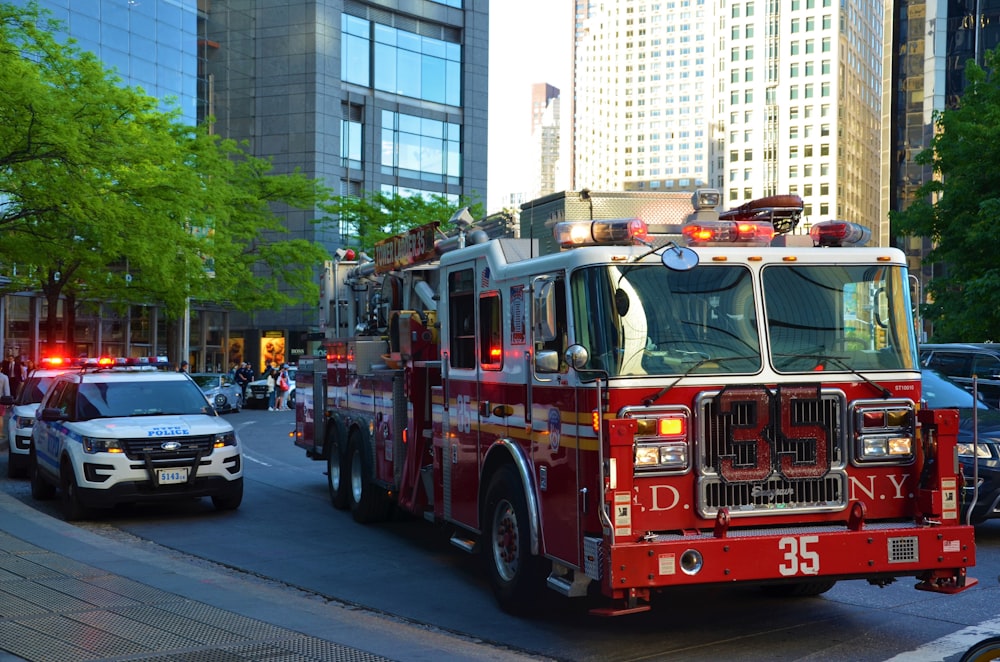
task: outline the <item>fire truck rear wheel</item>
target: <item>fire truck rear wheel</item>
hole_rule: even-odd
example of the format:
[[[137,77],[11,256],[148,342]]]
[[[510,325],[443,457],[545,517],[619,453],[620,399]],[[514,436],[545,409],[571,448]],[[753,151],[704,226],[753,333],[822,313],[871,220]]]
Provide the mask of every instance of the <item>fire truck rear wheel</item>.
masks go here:
[[[500,469],[493,477],[487,492],[485,507],[486,536],[483,547],[495,596],[501,607],[509,613],[524,613],[534,606],[544,584],[544,565],[541,559],[531,555],[528,509],[523,487],[516,471],[511,465]]]
[[[328,487],[332,505],[339,510],[346,510],[350,504],[349,490],[351,485],[348,471],[345,466],[343,444],[339,432],[332,431],[328,443],[327,469]]]
[[[765,593],[774,597],[814,597],[822,594],[833,588],[836,583],[835,581],[818,581],[808,582],[799,582],[780,584],[766,585],[762,587]]]
[[[991,637],[980,642],[969,648],[962,656],[960,662],[986,662],[992,660],[1000,660],[1000,637]]]
[[[368,449],[357,432],[352,432],[349,440],[348,461],[350,485],[348,489],[351,513],[355,521],[362,523],[369,523],[386,520],[388,514],[388,503],[386,497],[374,482],[373,462],[369,454]]]

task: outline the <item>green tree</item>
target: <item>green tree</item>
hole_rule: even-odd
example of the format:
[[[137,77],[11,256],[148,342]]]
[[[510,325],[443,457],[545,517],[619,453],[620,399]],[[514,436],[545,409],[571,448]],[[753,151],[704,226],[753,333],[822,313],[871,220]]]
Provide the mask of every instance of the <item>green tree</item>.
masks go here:
[[[442,233],[451,230],[448,221],[460,208],[467,207],[473,219],[482,218],[484,207],[479,201],[460,200],[457,204],[449,201],[444,195],[423,196],[388,195],[380,193],[369,193],[360,197],[352,196],[336,196],[319,206],[327,213],[339,219],[345,246],[355,247],[370,253],[378,241],[412,228],[439,220]]]
[[[934,179],[919,186],[914,202],[904,211],[891,213],[890,218],[898,234],[929,237],[934,245],[925,261],[945,265],[945,275],[932,280],[926,287],[931,302],[921,307],[925,319],[934,321],[934,341],[975,341],[998,340],[1000,325],[1000,215],[1000,153],[990,146],[1000,144],[1000,80],[997,75],[1000,58],[996,52],[987,52],[983,68],[970,61],[966,68],[967,85],[958,108],[943,110],[935,116],[935,135],[930,146],[916,157],[917,163],[933,167]]]
[[[0,233],[0,260],[15,277],[11,288],[41,291],[49,302],[49,340],[54,341],[56,304],[60,298],[101,300],[123,305],[140,302],[162,304],[169,316],[178,316],[190,298],[228,302],[245,311],[314,301],[319,291],[313,275],[327,252],[310,241],[285,239],[287,231],[275,208],[312,210],[328,194],[320,184],[299,174],[273,175],[268,161],[247,155],[238,144],[210,135],[205,127],[183,126],[176,111],[158,110],[159,101],[124,85],[89,53],[53,38],[58,29],[34,3],[22,8],[0,3]]]

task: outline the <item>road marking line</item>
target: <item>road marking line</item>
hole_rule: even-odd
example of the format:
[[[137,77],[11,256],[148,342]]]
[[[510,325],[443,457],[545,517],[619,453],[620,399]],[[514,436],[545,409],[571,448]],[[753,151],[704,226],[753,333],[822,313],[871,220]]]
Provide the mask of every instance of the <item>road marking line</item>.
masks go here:
[[[273,466],[269,463],[259,460],[244,452],[243,455],[244,459],[258,464],[264,466],[271,467],[269,466]]]
[[[923,645],[914,650],[901,653],[891,658],[885,662],[942,662],[947,658],[964,652],[977,643],[985,639],[1000,635],[1000,618],[981,622],[976,625],[970,626]]]

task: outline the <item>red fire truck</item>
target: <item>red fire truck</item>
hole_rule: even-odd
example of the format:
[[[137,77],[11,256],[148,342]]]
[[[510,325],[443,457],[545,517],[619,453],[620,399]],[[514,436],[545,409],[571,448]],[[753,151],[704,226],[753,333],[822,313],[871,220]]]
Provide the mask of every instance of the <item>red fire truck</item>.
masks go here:
[[[719,193],[701,189],[681,235],[654,235],[640,218],[559,222],[551,228],[560,251],[539,255],[536,239],[486,238],[472,226],[447,239],[433,225],[417,228],[376,245],[374,260],[332,264],[326,296],[332,300],[323,356],[307,356],[299,362],[295,443],[326,465],[331,500],[362,523],[384,520],[397,508],[449,526],[458,548],[484,553],[496,598],[510,612],[528,608],[540,588],[599,599],[595,614],[616,615],[647,609],[654,594],[672,587],[729,582],[758,583],[781,595],[818,595],[840,580],[861,579],[882,587],[900,577],[915,577],[917,589],[953,593],[976,583],[965,571],[975,563],[973,528],[961,522],[956,411],[923,411],[905,258],[896,249],[858,246],[869,234],[862,226],[836,221],[815,224],[807,237],[791,234],[803,208],[795,196],[775,196],[719,214]]]

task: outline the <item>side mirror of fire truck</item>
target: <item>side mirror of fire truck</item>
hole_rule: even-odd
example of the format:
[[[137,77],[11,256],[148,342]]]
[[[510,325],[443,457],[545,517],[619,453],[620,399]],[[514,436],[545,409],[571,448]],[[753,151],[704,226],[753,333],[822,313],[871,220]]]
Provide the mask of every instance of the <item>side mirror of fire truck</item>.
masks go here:
[[[579,344],[573,344],[566,349],[565,355],[566,363],[576,370],[583,370],[589,361],[589,353],[586,348]]]
[[[537,352],[535,359],[535,370],[539,373],[555,373],[559,372],[559,356],[557,350],[542,350]]]
[[[693,249],[686,247],[679,246],[671,242],[670,244],[665,247],[661,255],[661,259],[664,266],[673,271],[686,271],[691,269],[698,265],[699,261],[699,256]]]

